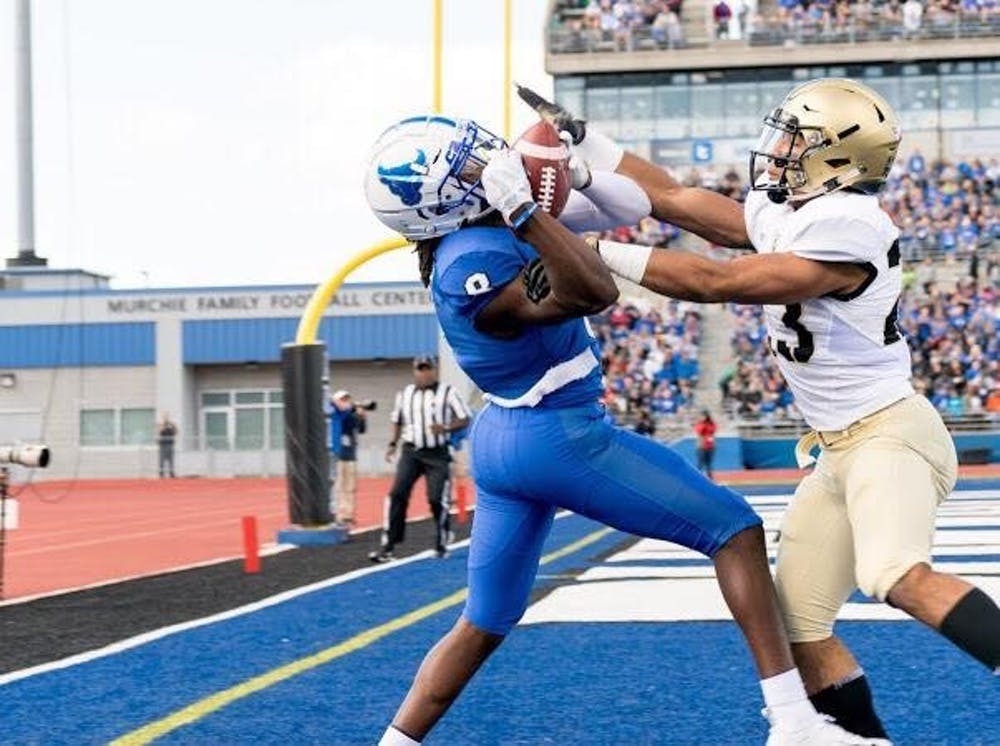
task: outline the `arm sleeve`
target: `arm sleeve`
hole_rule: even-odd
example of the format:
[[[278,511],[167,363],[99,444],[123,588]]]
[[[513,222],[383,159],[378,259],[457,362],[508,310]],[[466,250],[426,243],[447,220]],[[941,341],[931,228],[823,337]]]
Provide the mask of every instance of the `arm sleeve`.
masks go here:
[[[622,225],[634,225],[650,214],[652,205],[646,192],[633,180],[618,173],[603,171],[592,171],[592,183],[582,191],[573,190],[558,219],[569,229],[575,232],[608,230]]]
[[[513,246],[510,251],[496,250],[479,250],[461,254],[445,269],[437,283],[439,292],[460,315],[473,319],[490,303],[505,286],[518,277],[527,261]],[[513,244],[516,240],[511,235],[510,240]]]
[[[366,432],[367,428],[367,417],[356,417],[356,430],[358,434],[362,434]]]
[[[394,406],[390,416],[390,420],[392,424],[403,424],[402,411],[402,392],[397,392],[395,399]]]
[[[888,248],[884,238],[876,228],[865,221],[847,217],[829,217],[812,221],[803,226],[789,243],[792,253],[807,259],[830,262],[861,263],[872,262],[880,252],[884,253]]]

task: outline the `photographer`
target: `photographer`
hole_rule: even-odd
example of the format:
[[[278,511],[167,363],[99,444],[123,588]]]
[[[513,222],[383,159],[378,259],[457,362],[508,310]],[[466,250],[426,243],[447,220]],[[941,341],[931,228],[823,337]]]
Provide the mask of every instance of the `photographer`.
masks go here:
[[[331,456],[336,459],[334,512],[337,522],[349,529],[354,528],[357,486],[356,477],[357,437],[366,431],[365,410],[375,410],[375,402],[354,402],[349,392],[339,389],[331,397],[332,406],[330,420],[331,435],[330,440]]]

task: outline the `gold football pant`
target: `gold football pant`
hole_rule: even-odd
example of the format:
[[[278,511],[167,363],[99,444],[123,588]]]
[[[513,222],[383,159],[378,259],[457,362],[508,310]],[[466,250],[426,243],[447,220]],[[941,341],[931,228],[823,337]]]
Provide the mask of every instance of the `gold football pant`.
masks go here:
[[[822,450],[815,468],[799,485],[783,520],[777,560],[776,584],[791,642],[819,641],[830,637],[837,613],[855,588],[882,601],[900,578],[917,563],[930,563],[937,507],[953,489],[958,472],[954,444],[938,413],[923,396],[915,394],[852,424],[845,431],[810,433],[801,445],[819,444]]]

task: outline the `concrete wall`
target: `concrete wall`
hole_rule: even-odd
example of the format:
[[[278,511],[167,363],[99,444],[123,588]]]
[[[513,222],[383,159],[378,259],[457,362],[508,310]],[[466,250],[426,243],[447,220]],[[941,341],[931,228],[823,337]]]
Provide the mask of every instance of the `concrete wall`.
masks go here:
[[[80,409],[154,408],[156,401],[156,372],[153,366],[136,367],[23,369],[13,370],[18,385],[10,389],[0,389],[0,422],[7,420],[9,427],[0,427],[0,435],[5,441],[42,439],[52,448],[52,461],[44,477],[131,477],[153,473],[156,467],[155,446],[102,446],[80,447]]]

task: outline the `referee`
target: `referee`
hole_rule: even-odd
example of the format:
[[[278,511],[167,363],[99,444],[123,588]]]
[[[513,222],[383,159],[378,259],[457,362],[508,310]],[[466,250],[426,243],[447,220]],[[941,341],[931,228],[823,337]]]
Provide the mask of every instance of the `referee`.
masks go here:
[[[432,357],[422,356],[414,359],[414,381],[397,394],[391,417],[394,432],[385,457],[389,462],[395,456],[401,440],[402,444],[393,485],[387,499],[388,507],[380,548],[368,556],[374,562],[385,562],[394,559],[393,548],[404,541],[407,508],[414,483],[421,475],[426,478],[428,500],[436,526],[435,549],[438,557],[446,557],[450,529],[449,525],[448,482],[451,458],[449,452],[449,434],[467,427],[470,420],[469,410],[459,394],[451,385],[438,383],[438,370]]]

